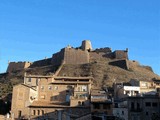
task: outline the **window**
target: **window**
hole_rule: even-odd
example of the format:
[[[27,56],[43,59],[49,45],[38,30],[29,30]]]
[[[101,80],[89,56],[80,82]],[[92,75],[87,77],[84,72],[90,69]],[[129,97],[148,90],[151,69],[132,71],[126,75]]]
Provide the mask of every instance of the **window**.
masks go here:
[[[36,111],[34,109],[32,115],[36,115]]]
[[[111,108],[110,104],[103,104],[103,109],[111,109]]]
[[[115,103],[115,106],[113,107],[118,108],[118,103]]]
[[[20,109],[18,112],[18,117],[20,118],[22,114],[22,111]]]
[[[31,82],[31,78],[28,78],[28,82]]]
[[[82,105],[80,101],[78,101],[78,104],[79,106]]]
[[[58,90],[58,86],[54,86],[54,90]]]
[[[84,104],[86,103],[82,102],[82,106],[86,105]]]
[[[42,112],[42,115],[44,115],[44,110],[40,111]]]
[[[158,103],[154,102],[152,103],[152,107],[157,107],[158,105]]]
[[[134,94],[137,95],[140,93],[137,91],[135,91]]]
[[[36,80],[36,84],[38,87],[39,79],[40,78],[37,78]]]
[[[122,115],[124,115],[124,111],[122,111]]]
[[[58,96],[52,96],[51,99],[51,101],[54,101],[58,99]]]
[[[94,108],[96,109],[100,109],[100,105],[96,103],[95,105],[94,103]]]
[[[148,115],[148,112],[146,112],[146,115]]]
[[[140,105],[141,104],[137,103],[137,109],[140,109]]]
[[[134,102],[131,102],[131,109],[134,109]]]
[[[129,95],[131,93],[128,91],[126,91],[126,95]]]
[[[44,86],[41,86],[41,90],[44,90]]]
[[[146,107],[150,107],[151,106],[151,102],[147,102],[145,103]]]
[[[103,104],[103,109],[107,109],[107,104]]]
[[[40,115],[40,110],[39,111],[38,109],[37,114]]]
[[[82,86],[82,90],[83,92],[87,91],[87,86]]]
[[[52,90],[52,86],[48,86],[48,90]]]

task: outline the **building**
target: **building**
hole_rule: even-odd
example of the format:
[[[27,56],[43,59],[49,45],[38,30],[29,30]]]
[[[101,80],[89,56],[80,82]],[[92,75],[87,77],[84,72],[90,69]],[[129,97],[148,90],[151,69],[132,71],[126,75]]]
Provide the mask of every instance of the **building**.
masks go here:
[[[155,90],[156,86],[153,81],[141,80],[132,79],[128,82],[133,86],[137,86],[140,87],[140,93],[144,93],[152,91],[156,91],[156,88]]]
[[[128,114],[127,101],[114,101],[113,114],[115,116],[119,118],[119,120],[130,120],[128,118]]]
[[[123,120],[153,120],[153,117],[156,120],[158,120],[160,117],[160,97],[155,93],[147,93],[140,96],[130,96],[121,100],[122,101],[117,102],[118,104],[114,106],[113,110],[113,114],[119,118]]]
[[[114,89],[114,97],[115,99],[119,99],[124,98],[130,96],[135,96],[139,94],[140,92],[140,87],[138,86],[131,86],[130,84],[120,83],[116,83],[113,85]]]
[[[81,116],[86,117],[84,116],[89,117],[90,111],[90,100],[89,96],[90,96],[91,83],[93,78],[91,77],[74,77],[42,76],[29,75],[24,77],[24,83],[16,86],[13,88],[13,92],[12,103],[12,110],[11,108],[12,116],[16,119],[20,118],[33,119],[48,119],[69,120],[73,118],[76,119],[80,119]]]
[[[14,86],[13,90],[12,101],[11,111],[12,115],[10,115],[14,118],[20,118],[22,117],[29,118],[30,110],[29,111],[28,106],[32,104],[34,100],[37,100],[38,95],[37,90],[27,85],[23,84],[19,84],[19,85]]]
[[[153,79],[152,81],[153,81],[156,88],[156,90],[159,94],[160,96],[160,80]]]
[[[141,119],[147,120],[151,120],[155,117],[158,120],[160,118],[159,114],[160,116],[160,97],[155,94],[146,94],[142,96],[132,97],[128,97],[127,102],[128,100],[128,102],[129,120],[143,120]]]
[[[110,119],[108,118],[114,119],[114,116],[112,116],[112,110],[113,106],[112,106],[113,104],[111,96],[109,96],[105,90],[97,89],[92,89],[91,92],[91,107],[92,119],[95,120],[99,119],[104,120],[108,119],[106,120]]]
[[[158,84],[159,80],[157,83],[152,81],[148,81],[140,80],[141,81],[136,80],[132,80],[128,83],[118,83],[114,84],[114,96],[115,100],[114,101],[115,105],[113,109],[113,113],[115,117],[116,115],[119,119],[130,120],[144,120],[142,119],[149,120],[156,119],[160,119],[160,97],[157,91],[156,92],[156,88],[158,88],[158,85],[157,86],[156,83]]]

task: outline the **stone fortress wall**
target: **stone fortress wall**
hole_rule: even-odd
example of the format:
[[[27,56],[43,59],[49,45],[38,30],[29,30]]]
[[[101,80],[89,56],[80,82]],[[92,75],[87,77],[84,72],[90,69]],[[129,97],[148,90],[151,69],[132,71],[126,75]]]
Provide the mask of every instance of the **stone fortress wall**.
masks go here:
[[[39,67],[51,65],[51,58],[44,58],[46,59],[36,61],[34,62],[29,66],[30,68]]]
[[[70,47],[72,46],[67,46],[67,47],[60,50],[60,52],[58,52],[52,55],[52,58],[45,59],[33,62],[34,63],[28,62],[10,62],[8,66],[7,72],[9,72],[21,69],[28,68],[28,67],[30,68],[46,66],[53,65],[58,66],[62,64],[82,64],[89,63],[90,59],[99,59],[102,57],[104,57],[117,60],[116,64],[115,65],[117,64],[118,60],[122,60],[123,58],[123,65],[127,65],[125,68],[129,68],[127,67],[128,65],[128,63],[124,63],[128,58],[128,49],[124,50],[117,50],[113,52],[112,51],[109,47],[92,50],[92,46],[90,40],[84,40],[83,42],[82,40],[82,44],[80,47],[76,48]],[[122,61],[120,61],[121,63],[122,65]]]
[[[55,54],[53,54],[52,59],[52,65],[58,65],[62,64],[62,62],[65,64],[82,64],[89,63],[89,50],[92,50],[91,42],[89,40],[85,40],[83,41],[82,42],[82,46],[81,46],[78,48],[74,48],[70,46],[68,46],[65,48],[61,49],[61,51]]]
[[[31,62],[9,62],[8,69],[7,67],[7,72],[10,72],[23,69],[27,68],[33,63]]]

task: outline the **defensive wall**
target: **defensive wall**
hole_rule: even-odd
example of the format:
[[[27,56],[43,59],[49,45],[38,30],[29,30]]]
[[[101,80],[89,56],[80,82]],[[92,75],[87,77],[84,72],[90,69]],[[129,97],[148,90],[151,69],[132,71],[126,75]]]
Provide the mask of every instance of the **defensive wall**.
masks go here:
[[[30,66],[30,68],[39,67],[51,65],[51,59],[53,58],[47,58],[49,59],[45,59],[33,62]]]
[[[127,59],[120,59],[122,60],[117,60],[110,62],[109,61],[109,65],[111,65],[119,67],[123,69],[128,70],[129,68],[129,64]]]
[[[107,47],[105,48],[95,49],[95,50],[90,52],[90,56],[92,56],[89,58],[94,58],[94,56],[97,60],[98,58],[99,57],[104,57],[112,59],[128,59],[128,49],[124,50],[114,50],[116,51],[112,52],[111,48]]]
[[[7,69],[7,72],[10,72],[23,69],[27,68],[33,63],[29,62],[10,62]]]
[[[52,65],[60,65],[63,61],[64,63],[65,64],[82,64],[89,63],[89,53],[88,51],[84,51],[80,49],[70,48],[71,47],[67,47],[62,49],[61,50],[61,51],[55,54],[53,54],[52,59]]]
[[[30,67],[30,68],[46,66],[51,65],[59,66],[60,65],[63,63],[64,64],[84,64],[89,63],[90,59],[100,59],[103,57],[104,57],[117,60],[125,59],[128,59],[128,49],[124,50],[117,50],[113,52],[112,52],[111,48],[107,47],[98,49],[92,50],[92,46],[90,41],[88,40],[84,40],[83,42],[82,40],[82,44],[80,47],[76,48],[70,47],[72,46],[67,46],[67,47],[62,49],[58,52],[54,54],[53,54],[51,58],[41,60],[33,62],[34,63],[28,62],[10,62],[8,66],[7,72],[9,72],[13,71]],[[125,63],[125,61],[119,61],[120,63],[117,62],[112,63],[115,65],[121,66],[122,64],[127,67],[125,67],[127,70],[128,63]]]

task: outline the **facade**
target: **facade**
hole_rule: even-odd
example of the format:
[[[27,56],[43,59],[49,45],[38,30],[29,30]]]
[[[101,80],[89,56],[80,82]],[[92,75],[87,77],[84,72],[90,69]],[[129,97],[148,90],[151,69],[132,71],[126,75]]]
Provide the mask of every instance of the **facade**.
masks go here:
[[[147,120],[151,120],[155,117],[157,119],[159,119],[160,118],[159,114],[160,116],[160,97],[155,94],[156,95],[145,95],[141,97],[129,97],[127,101],[128,101],[128,110],[130,111],[129,114],[129,119],[132,120],[140,120],[144,119]]]
[[[112,115],[112,110],[113,106],[111,105],[113,105],[112,98],[108,96],[107,92],[105,90],[95,89],[91,91],[91,108],[92,118],[95,119],[101,118],[103,120],[107,119],[107,117],[111,117]]]
[[[23,84],[20,84],[15,86],[14,85],[12,99],[12,103],[15,103],[10,107],[12,108],[11,112],[12,110],[12,117],[15,118],[21,118],[19,117],[29,118],[29,114],[30,114],[28,107],[28,106],[32,104],[34,100],[37,100],[37,96],[38,94],[36,90],[36,89],[33,88],[27,85]]]
[[[140,80],[132,79],[131,79],[129,83],[133,86],[139,86],[140,88],[140,93],[146,93],[152,91],[156,91],[155,87],[156,89],[156,86],[153,81]]]
[[[77,118],[77,120],[81,116],[85,117],[85,114],[87,118],[89,113],[90,115],[90,98],[89,100],[92,78],[90,77],[69,77],[47,76],[38,76],[30,75],[24,77],[24,83],[19,85],[15,86],[13,90],[13,94],[12,103],[16,104],[12,104],[12,108],[11,110],[13,118],[17,119],[21,118],[40,119],[47,119],[70,120],[73,118]],[[77,112],[77,111],[81,111],[82,112]]]
[[[135,96],[139,94],[140,92],[140,87],[138,86],[129,86],[129,84],[126,84],[126,85],[122,83],[117,83],[115,84],[114,85],[114,95],[115,99],[119,99],[124,98],[130,96]]]
[[[145,81],[139,80],[141,81],[135,80],[131,80],[128,84],[118,83],[114,84],[114,87],[115,105],[113,109],[113,114],[119,118],[119,119],[130,120],[143,120],[143,119],[147,120],[160,119],[160,97],[156,88],[158,88],[158,84],[157,86],[156,83],[152,81]],[[132,86],[127,86],[130,85]]]
[[[128,109],[125,107],[118,107],[120,108],[116,107],[118,108],[113,108],[113,115],[120,119],[121,120],[129,120],[128,117]]]
[[[160,96],[160,80],[153,79],[154,84],[156,88],[156,90],[159,94]]]
[[[115,105],[113,109],[113,114],[119,118],[123,120],[151,120],[155,119],[156,120],[160,119],[160,97],[156,94],[143,94],[143,96],[130,96],[118,102],[118,105]]]

